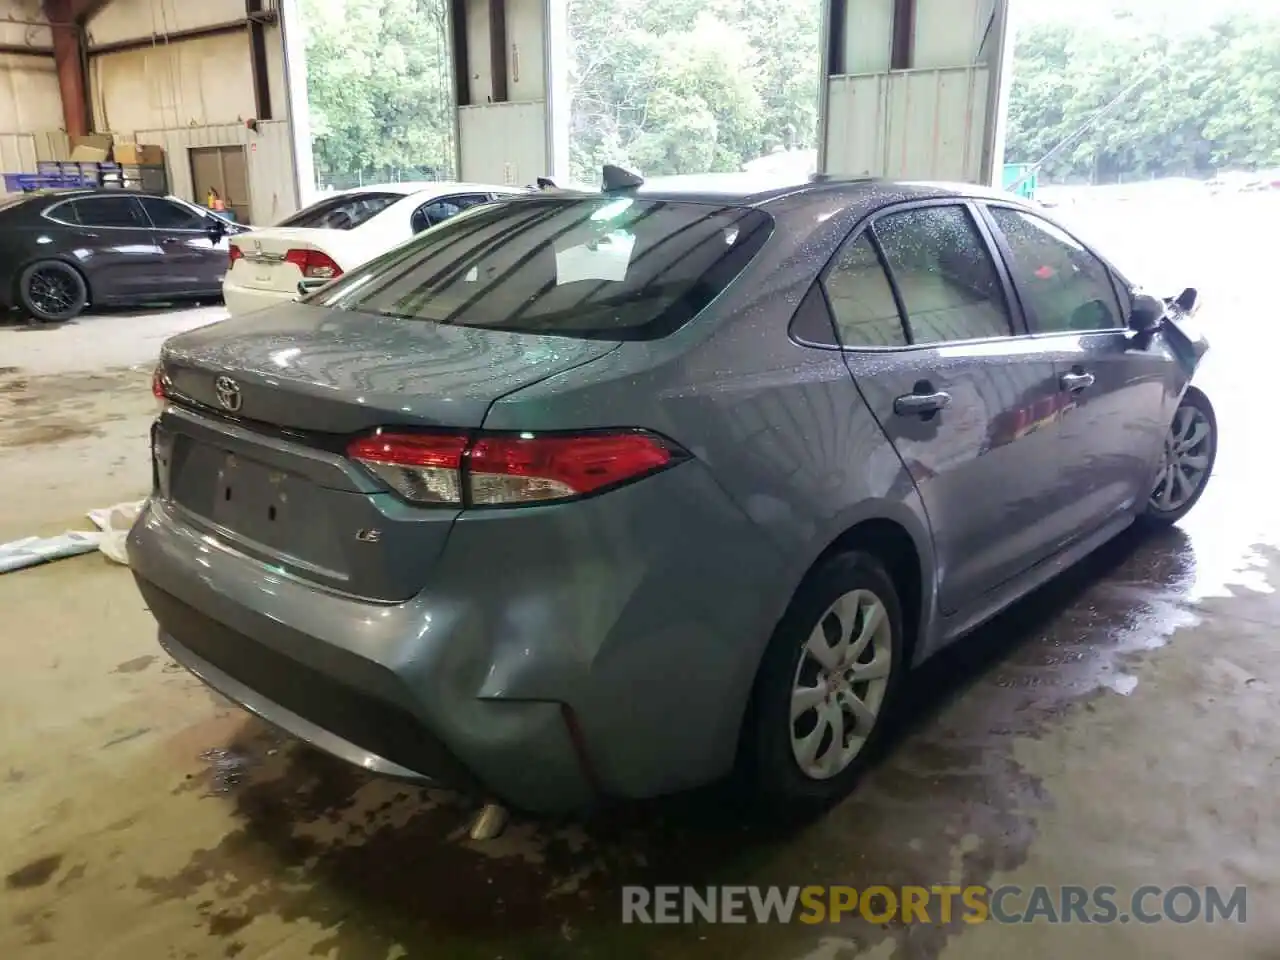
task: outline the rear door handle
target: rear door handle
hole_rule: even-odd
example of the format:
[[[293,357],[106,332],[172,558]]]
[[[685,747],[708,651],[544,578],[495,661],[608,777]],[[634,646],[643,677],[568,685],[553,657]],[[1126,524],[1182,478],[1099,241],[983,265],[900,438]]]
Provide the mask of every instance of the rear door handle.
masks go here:
[[[949,405],[952,398],[949,393],[939,391],[935,392],[916,392],[896,398],[894,402],[894,413],[900,416],[918,416],[926,418],[940,411]]]
[[[1094,384],[1095,378],[1093,374],[1081,372],[1071,372],[1063,375],[1060,379],[1060,383],[1063,390],[1073,393],[1078,393]]]

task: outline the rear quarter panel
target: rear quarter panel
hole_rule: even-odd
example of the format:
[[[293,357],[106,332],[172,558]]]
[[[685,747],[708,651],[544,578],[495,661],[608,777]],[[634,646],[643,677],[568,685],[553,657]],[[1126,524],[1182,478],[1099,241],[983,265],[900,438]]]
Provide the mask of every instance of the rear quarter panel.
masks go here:
[[[625,604],[662,603],[663,595],[680,595],[688,585],[664,585],[661,565],[636,571],[632,591],[613,597],[614,608],[597,612],[606,629],[592,635],[597,647],[577,651],[586,663],[626,662],[626,651],[639,644],[668,675],[665,718],[653,732],[669,755],[731,757],[760,657],[799,583],[818,557],[853,524],[872,518],[893,519],[910,534],[921,558],[925,610],[933,608],[932,550],[924,513],[910,476],[863,404],[840,352],[800,346],[788,336],[788,323],[823,262],[854,221],[830,217],[831,199],[818,195],[780,221],[773,237],[742,277],[702,315],[666,339],[627,343],[600,360],[511,394],[494,403],[484,424],[491,429],[531,431],[643,426],[672,438],[692,453],[696,464],[673,468],[671,477],[693,465],[713,483],[736,519],[731,525],[718,513],[715,525],[686,518],[675,528],[654,517],[619,518],[619,538],[663,538],[672,570],[688,571],[688,557],[696,557],[700,600],[695,621],[689,608],[671,607],[669,618],[691,629],[643,638],[629,635]],[[686,650],[692,641],[717,651],[690,668]],[[594,527],[565,533],[587,540],[613,534]],[[824,214],[833,220],[815,237],[812,220]]]

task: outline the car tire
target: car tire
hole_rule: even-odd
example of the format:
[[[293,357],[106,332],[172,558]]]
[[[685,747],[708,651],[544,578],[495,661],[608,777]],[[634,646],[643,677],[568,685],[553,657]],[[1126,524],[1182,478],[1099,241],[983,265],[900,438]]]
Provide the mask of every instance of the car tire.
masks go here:
[[[88,302],[88,286],[82,274],[73,267],[60,261],[48,260],[29,265],[21,273],[18,284],[18,298],[23,310],[36,320],[48,323],[66,322],[75,318],[84,310]]]
[[[755,798],[768,810],[805,817],[819,812],[848,794],[874,757],[907,668],[901,604],[893,581],[874,555],[853,550],[825,560],[807,576],[775,630],[758,671],[744,738],[744,763]],[[829,642],[829,654],[837,649],[838,637],[846,632],[857,638],[867,626],[867,616],[878,617],[857,663],[844,663],[878,679],[865,683],[850,683],[809,653],[818,635]],[[847,750],[834,757],[833,713],[839,712]],[[866,709],[859,712],[867,726],[860,732],[846,695],[853,694],[865,708],[875,707],[868,724]],[[824,684],[834,683],[836,692],[812,708],[802,709]],[[801,758],[812,750],[816,755],[807,769]],[[825,722],[826,732],[815,745],[814,739]],[[853,655],[856,641],[849,644],[848,653]],[[814,766],[827,768],[815,776]],[[874,604],[880,613],[869,612]]]
[[[1166,434],[1164,453],[1149,497],[1141,517],[1144,522],[1157,526],[1167,526],[1177,523],[1195,506],[1210,481],[1216,460],[1218,441],[1218,430],[1214,408],[1206,395],[1196,387],[1189,387],[1183,397]],[[1190,458],[1197,464],[1203,462],[1203,469],[1195,475],[1195,486],[1189,496],[1165,507],[1161,496],[1171,480],[1168,470],[1171,456]],[[1197,425],[1204,424],[1208,429],[1204,437],[1187,447],[1186,424],[1190,424],[1192,433]]]

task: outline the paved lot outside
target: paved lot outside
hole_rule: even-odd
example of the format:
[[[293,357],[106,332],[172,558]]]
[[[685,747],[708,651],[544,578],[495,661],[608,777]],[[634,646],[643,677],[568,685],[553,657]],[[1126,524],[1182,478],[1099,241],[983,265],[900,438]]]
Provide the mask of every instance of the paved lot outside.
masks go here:
[[[453,795],[375,781],[297,746],[215,698],[164,657],[127,572],[93,555],[0,577],[0,957],[31,958],[328,958],[332,960],[630,958],[767,960],[1111,958],[1277,958],[1280,828],[1274,809],[1280,778],[1280,600],[1280,500],[1271,494],[1274,360],[1274,198],[1253,196],[1178,210],[1071,210],[1106,245],[1203,288],[1214,349],[1201,377],[1220,410],[1222,451],[1211,490],[1182,527],[1159,538],[1124,537],[914,677],[911,705],[884,760],[853,797],[819,822],[791,831],[746,819],[731,796],[715,792],[603,815],[586,822],[514,822],[501,839],[478,846],[465,838],[470,809]],[[217,318],[210,312],[93,316],[60,330],[0,328],[0,540],[82,526],[84,510],[145,493],[150,364],[164,334]],[[625,883],[938,884],[973,883],[1249,886],[1248,923],[1084,926],[933,924],[621,927],[619,887]]]

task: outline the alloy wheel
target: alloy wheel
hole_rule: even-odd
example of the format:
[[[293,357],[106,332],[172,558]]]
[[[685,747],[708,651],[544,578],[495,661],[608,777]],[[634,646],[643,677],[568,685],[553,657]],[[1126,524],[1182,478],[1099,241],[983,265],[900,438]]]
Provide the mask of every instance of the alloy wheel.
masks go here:
[[[1204,483],[1211,463],[1214,442],[1213,427],[1205,413],[1193,404],[1183,404],[1178,410],[1166,436],[1160,465],[1149,501],[1152,509],[1161,513],[1174,512],[1190,501]]]
[[[819,620],[805,644],[793,679],[790,716],[792,754],[804,775],[815,780],[827,780],[846,770],[861,750],[876,723],[885,697],[892,668],[892,626],[884,602],[868,589],[852,590],[836,600]]]
[[[58,316],[71,310],[75,304],[76,293],[73,281],[64,271],[53,269],[35,271],[28,280],[28,296],[30,303],[49,316]]]

